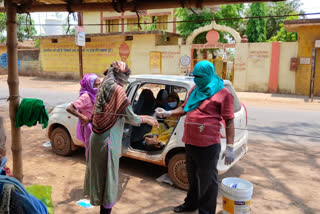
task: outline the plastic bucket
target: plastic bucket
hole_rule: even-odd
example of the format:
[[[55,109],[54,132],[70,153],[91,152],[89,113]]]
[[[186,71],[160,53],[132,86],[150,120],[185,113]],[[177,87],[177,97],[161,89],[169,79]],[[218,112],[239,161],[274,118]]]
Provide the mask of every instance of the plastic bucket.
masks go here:
[[[222,180],[222,184],[221,186],[222,190],[223,208],[223,214],[249,214],[250,212],[250,202],[253,192],[253,184],[250,182],[246,180],[239,178],[229,177],[231,178],[226,178]]]

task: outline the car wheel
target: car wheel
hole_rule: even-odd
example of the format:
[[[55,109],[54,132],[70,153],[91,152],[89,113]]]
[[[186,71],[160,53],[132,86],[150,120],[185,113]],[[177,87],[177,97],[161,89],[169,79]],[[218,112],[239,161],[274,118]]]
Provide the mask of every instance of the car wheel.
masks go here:
[[[170,178],[176,187],[177,187],[184,190],[188,190],[189,186],[187,174],[186,165],[186,160],[185,153],[181,153],[174,155],[170,160],[168,166],[168,173]]]
[[[52,132],[50,139],[52,147],[52,149],[54,152],[55,153],[62,156],[66,156],[72,153],[72,141],[70,136],[68,132],[65,128],[61,127],[56,127]]]

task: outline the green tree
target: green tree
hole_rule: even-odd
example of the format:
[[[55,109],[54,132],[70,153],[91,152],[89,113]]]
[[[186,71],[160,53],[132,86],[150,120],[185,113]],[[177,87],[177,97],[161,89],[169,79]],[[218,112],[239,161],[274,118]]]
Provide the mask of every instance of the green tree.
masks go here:
[[[31,39],[37,33],[35,28],[33,24],[34,24],[34,21],[32,19],[32,25],[29,25],[29,20],[27,24],[26,22],[26,16],[28,15],[24,14],[17,14],[17,26],[18,24],[17,31],[17,35],[18,41],[22,41],[21,42],[26,39]],[[6,41],[6,14],[4,13],[0,13],[0,42],[2,42]]]
[[[266,20],[263,18],[250,18],[247,25],[246,32],[247,37],[249,42],[265,42],[266,40]],[[264,3],[252,3],[250,6],[249,16],[265,16],[266,14],[266,4]]]
[[[210,24],[212,19],[213,19],[213,14],[210,8],[205,8],[201,10],[199,9],[194,9],[193,8],[194,12],[189,9],[183,8],[179,8],[178,10],[177,8],[175,15],[179,20],[184,21],[189,21],[187,22],[178,23],[177,28],[177,29],[182,37],[187,38],[194,30],[206,25]],[[201,33],[195,38],[194,43],[206,43],[205,33]],[[199,20],[207,20],[209,21],[201,22],[197,22]]]
[[[181,35],[186,38],[196,29],[203,26],[210,24],[212,19],[240,18],[244,14],[245,8],[244,4],[230,4],[226,5],[221,5],[217,11],[213,14],[210,8],[205,8],[202,10],[198,9],[194,9],[195,13],[188,9],[181,8],[177,10],[175,15],[182,21],[189,21],[187,22],[178,24],[177,27],[178,30]],[[217,20],[216,23],[221,25],[225,25],[235,29],[242,35],[245,33],[245,21],[241,19],[232,19],[228,20]],[[219,42],[224,43],[230,42],[233,38],[229,33],[219,32],[220,36]],[[200,34],[195,38],[194,43],[206,43],[206,32]],[[191,22],[197,20],[210,20],[205,22]]]
[[[300,8],[301,4],[300,0],[286,0],[288,1],[272,3],[267,3],[267,16],[275,16],[291,14],[299,13],[303,13]],[[284,20],[286,20],[286,17],[269,17],[271,18],[267,18],[266,23],[267,35],[267,39],[269,39],[272,37],[276,36],[279,30],[283,31],[282,27],[279,26],[284,23]]]
[[[214,17],[216,20],[217,18],[216,23],[221,25],[225,25],[235,29],[235,30],[239,32],[241,36],[244,35],[246,28],[246,24],[244,20],[240,19],[220,20],[217,19],[235,18],[239,18],[244,14],[245,8],[244,4],[229,4],[227,5],[222,5],[220,6],[218,11],[215,12]],[[220,40],[219,41],[223,43],[226,43],[233,39],[229,34],[223,32],[219,32],[220,36]]]
[[[279,28],[280,28],[275,36],[271,37],[270,41],[275,42],[279,41],[286,42],[293,42],[297,41],[298,37],[297,33],[295,32],[287,32],[285,28],[283,23],[281,23],[280,25],[279,23]],[[299,18],[296,16],[292,16],[290,17],[289,17],[285,20],[295,20]]]

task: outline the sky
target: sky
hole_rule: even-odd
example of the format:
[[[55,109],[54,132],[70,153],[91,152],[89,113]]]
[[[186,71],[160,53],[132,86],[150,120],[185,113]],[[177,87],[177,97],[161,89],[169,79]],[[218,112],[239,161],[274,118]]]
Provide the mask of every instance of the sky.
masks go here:
[[[36,24],[44,24],[46,18],[54,17],[57,15],[60,20],[64,20],[65,23],[67,21],[65,21],[68,15],[67,11],[66,13],[32,13],[31,15]],[[301,0],[301,2],[303,5],[301,7],[305,13],[320,13],[320,0]],[[41,30],[39,26],[36,26],[37,32],[39,35],[41,31],[41,33],[44,34],[44,29],[42,26]],[[312,16],[308,16],[306,17],[310,19],[313,18],[320,18],[320,15],[313,15]],[[70,19],[71,23],[75,23],[77,22],[73,20],[73,18]]]
[[[320,14],[320,0],[301,0],[302,4],[303,4],[301,8],[305,11],[303,12],[310,13],[315,13],[319,12]],[[320,15],[311,15],[313,16],[308,16],[308,18],[320,18]]]

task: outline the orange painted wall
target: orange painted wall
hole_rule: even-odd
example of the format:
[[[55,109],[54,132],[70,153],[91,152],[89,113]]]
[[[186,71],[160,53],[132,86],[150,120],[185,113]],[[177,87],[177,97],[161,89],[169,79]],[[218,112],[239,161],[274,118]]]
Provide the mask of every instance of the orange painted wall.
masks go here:
[[[274,42],[273,44],[272,42],[272,46],[271,63],[270,67],[269,86],[269,92],[272,93],[277,93],[278,86],[279,72],[280,53],[280,47],[281,47],[279,42]]]
[[[316,40],[320,40],[320,26],[304,26],[298,28],[298,40],[299,44],[298,51],[298,55],[299,59],[302,57],[311,58],[312,58],[312,50],[314,47],[314,41]],[[310,65],[304,65],[298,64],[298,68],[296,74],[296,93],[298,94],[305,95],[309,95],[310,93],[311,70],[311,62]],[[317,64],[316,71],[317,77],[315,83],[315,87],[317,96],[320,96],[320,68],[319,64],[320,58],[320,53],[318,50]],[[297,62],[300,63],[300,60]]]

